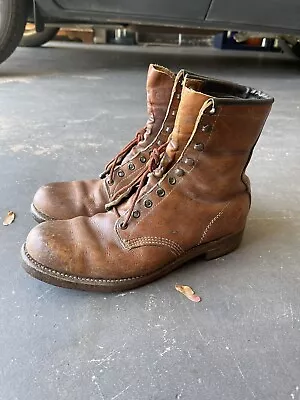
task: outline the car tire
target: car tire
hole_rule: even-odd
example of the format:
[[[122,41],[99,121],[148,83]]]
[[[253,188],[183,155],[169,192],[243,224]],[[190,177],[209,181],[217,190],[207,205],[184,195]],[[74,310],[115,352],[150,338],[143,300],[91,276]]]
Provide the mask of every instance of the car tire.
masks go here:
[[[300,42],[297,43],[292,46],[291,45],[291,49],[293,53],[293,54],[300,58]]]
[[[18,45],[23,35],[27,18],[27,14],[28,10],[27,5],[27,0],[0,0],[0,63],[6,60],[14,51]]]
[[[32,29],[24,32],[23,37],[19,45],[19,46],[24,47],[37,47],[41,46],[54,38],[59,30],[59,28],[53,27],[45,27],[45,29],[41,32],[36,32],[35,29]]]

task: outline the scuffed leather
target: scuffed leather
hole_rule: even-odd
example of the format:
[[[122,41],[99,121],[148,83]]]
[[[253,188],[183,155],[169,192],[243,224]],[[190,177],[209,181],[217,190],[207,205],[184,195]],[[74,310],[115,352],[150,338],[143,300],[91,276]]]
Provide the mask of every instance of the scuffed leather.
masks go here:
[[[133,198],[130,198],[118,207],[121,216],[114,210],[88,218],[78,217],[68,221],[52,221],[44,223],[34,228],[27,237],[26,248],[31,257],[39,263],[57,271],[83,277],[107,279],[119,279],[146,275],[151,273],[182,256],[188,251],[200,245],[243,231],[250,206],[249,190],[244,172],[272,105],[272,99],[254,99],[250,103],[242,98],[237,98],[229,102],[224,99],[215,97],[216,112],[212,115],[204,111],[198,120],[200,104],[189,112],[189,117],[194,120],[194,125],[186,139],[183,150],[174,163],[160,179],[152,173],[146,188],[135,204],[135,211],[140,211],[139,219],[131,216],[127,229],[120,229]],[[187,117],[178,112],[175,125],[186,127],[179,122]],[[208,124],[212,125],[212,131],[204,132],[201,127]],[[175,173],[179,167],[185,172],[181,177]],[[152,200],[152,206],[147,209],[145,200]],[[165,195],[160,197],[157,191],[164,188]],[[176,178],[176,184],[170,184],[170,178]],[[193,160],[193,163],[186,163],[186,159]],[[181,101],[187,101],[188,97],[184,96]],[[203,148],[199,149],[198,144],[203,143]]]
[[[48,217],[47,219],[66,219],[73,218],[77,216],[91,216],[99,212],[105,212],[105,204],[109,203],[116,192],[121,191],[136,178],[139,172],[146,167],[139,159],[143,156],[148,160],[151,149],[158,146],[158,139],[162,143],[166,141],[170,133],[165,131],[162,126],[170,100],[172,91],[175,93],[180,87],[180,81],[183,77],[183,73],[180,73],[174,87],[175,75],[166,68],[156,65],[150,64],[148,72],[146,88],[147,90],[147,105],[148,115],[147,128],[144,137],[145,139],[132,149],[131,151],[124,159],[121,166],[117,167],[114,176],[114,183],[111,187],[106,179],[65,182],[53,182],[39,188],[33,199],[33,204],[37,211]],[[171,109],[165,123],[173,129],[175,119],[175,115],[172,115],[172,109],[177,110],[179,100],[174,96]],[[124,177],[119,177],[118,172],[122,168],[125,173]],[[131,171],[128,167],[129,163],[134,164],[135,169]]]

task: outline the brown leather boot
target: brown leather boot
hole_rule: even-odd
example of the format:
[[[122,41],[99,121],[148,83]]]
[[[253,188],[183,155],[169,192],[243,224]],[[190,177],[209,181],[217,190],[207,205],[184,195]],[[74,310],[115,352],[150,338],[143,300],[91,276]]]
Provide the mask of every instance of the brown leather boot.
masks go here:
[[[150,282],[170,272],[192,258],[200,256],[207,260],[224,255],[234,250],[240,244],[250,206],[250,193],[244,173],[274,100],[263,92],[247,87],[219,82],[205,82],[200,93],[198,80],[186,78],[173,132],[165,154],[161,157],[159,150],[154,149],[148,164],[148,169],[141,178],[139,186],[129,199],[113,207],[111,211],[91,217],[79,217],[66,221],[48,221],[34,228],[30,233],[22,250],[25,269],[36,278],[55,285],[86,290],[115,291],[133,288]]]
[[[147,103],[148,119],[145,127],[138,131],[134,139],[124,147],[106,167],[105,172],[101,174],[100,179],[95,179],[80,181],[50,183],[40,188],[35,195],[31,207],[32,215],[38,223],[46,220],[67,219],[79,216],[91,216],[97,213],[105,211],[105,204],[115,200],[125,190],[132,186],[144,170],[152,149],[165,143],[173,127],[179,102],[182,82],[185,72],[181,70],[176,77],[173,72],[161,66],[150,64],[148,72],[146,89],[147,93]]]

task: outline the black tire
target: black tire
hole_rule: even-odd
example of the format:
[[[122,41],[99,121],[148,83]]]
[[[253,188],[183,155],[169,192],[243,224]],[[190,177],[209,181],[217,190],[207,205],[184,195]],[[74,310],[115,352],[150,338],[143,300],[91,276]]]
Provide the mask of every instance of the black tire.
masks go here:
[[[23,35],[23,37],[19,45],[19,46],[24,47],[37,47],[41,46],[49,41],[53,39],[59,30],[59,28],[51,27],[46,27],[43,32],[36,32],[35,30],[31,30],[27,32],[25,31]]]
[[[300,58],[300,42],[296,43],[295,45],[291,46],[291,51],[292,49],[293,54]]]
[[[6,60],[14,51],[18,45],[23,35],[27,18],[27,0],[0,0],[0,63]]]

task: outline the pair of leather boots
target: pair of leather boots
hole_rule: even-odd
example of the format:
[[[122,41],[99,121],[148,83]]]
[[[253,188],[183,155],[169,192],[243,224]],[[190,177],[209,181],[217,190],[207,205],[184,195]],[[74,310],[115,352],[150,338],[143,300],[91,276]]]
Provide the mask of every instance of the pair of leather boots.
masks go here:
[[[147,99],[148,119],[145,127],[139,131],[131,142],[108,164],[99,179],[80,181],[52,183],[42,187],[36,193],[31,208],[34,218],[41,223],[31,230],[22,249],[23,264],[27,272],[40,280],[59,286],[78,289],[101,291],[120,291],[137,287],[150,282],[169,273],[189,260],[199,256],[207,260],[222,256],[236,249],[241,241],[251,201],[250,183],[245,171],[272,105],[274,98],[259,90],[237,84],[201,76],[182,70],[175,74],[166,68],[150,64],[147,81]]]

